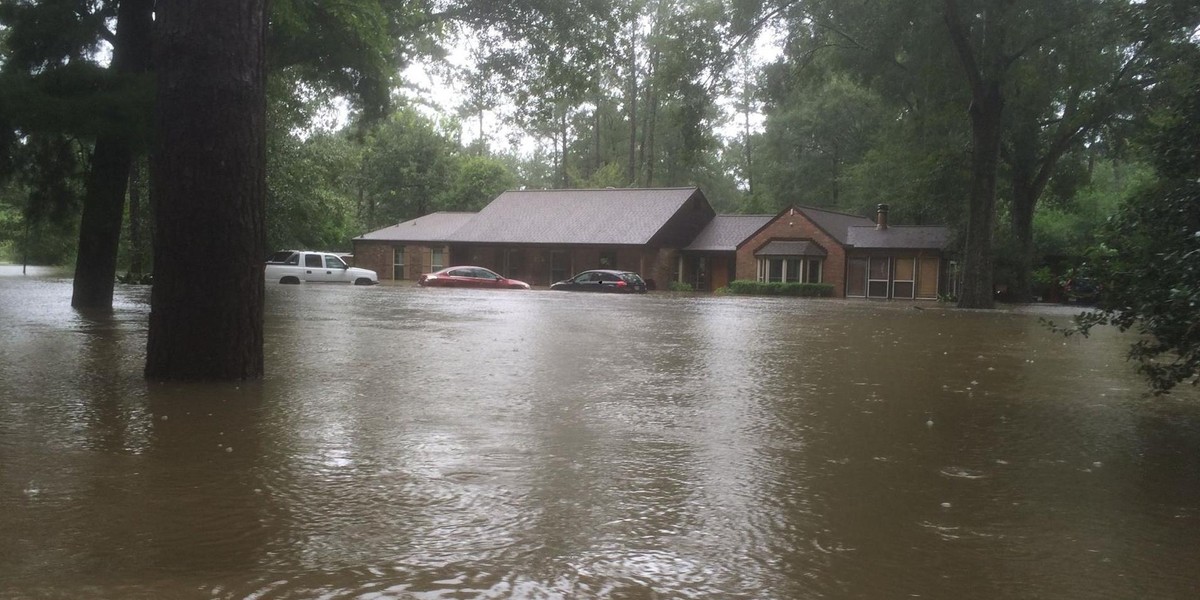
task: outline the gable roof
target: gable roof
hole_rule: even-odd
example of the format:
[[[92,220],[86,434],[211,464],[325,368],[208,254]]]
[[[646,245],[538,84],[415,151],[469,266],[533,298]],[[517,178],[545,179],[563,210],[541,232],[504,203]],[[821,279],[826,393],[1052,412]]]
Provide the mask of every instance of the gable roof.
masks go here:
[[[368,233],[353,239],[360,240],[365,240],[427,242],[437,242],[444,241],[476,215],[476,213],[458,212],[437,212]]]
[[[874,227],[875,223],[872,219],[841,212],[797,205],[796,210],[802,213],[828,234],[843,245],[848,245],[848,229],[852,227]]]
[[[949,228],[941,226],[891,226],[881,230],[871,227],[850,227],[848,231],[848,244],[857,248],[906,249],[944,249],[950,238]]]
[[[694,197],[712,214],[701,192],[695,187],[682,188],[632,189],[530,190],[505,191],[449,237],[447,241],[469,243],[640,245],[649,243],[656,233]]]
[[[688,246],[683,250],[696,251],[735,251],[738,245],[775,218],[771,215],[716,215]]]

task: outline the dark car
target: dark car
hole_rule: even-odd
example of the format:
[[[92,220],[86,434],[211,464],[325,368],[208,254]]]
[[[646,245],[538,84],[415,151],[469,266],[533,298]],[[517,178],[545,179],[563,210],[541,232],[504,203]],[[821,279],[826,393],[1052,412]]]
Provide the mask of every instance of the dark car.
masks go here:
[[[421,287],[453,287],[476,288],[520,289],[530,289],[529,284],[518,280],[506,278],[486,268],[471,266],[457,266],[422,275],[417,282]]]
[[[550,290],[628,293],[645,293],[647,289],[646,282],[636,273],[628,271],[612,270],[588,270],[580,273],[569,279],[552,284]]]

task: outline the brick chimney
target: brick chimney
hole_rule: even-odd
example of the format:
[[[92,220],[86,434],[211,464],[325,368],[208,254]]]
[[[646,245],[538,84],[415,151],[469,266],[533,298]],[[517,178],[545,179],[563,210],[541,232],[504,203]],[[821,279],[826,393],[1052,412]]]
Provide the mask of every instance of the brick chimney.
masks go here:
[[[878,204],[877,209],[876,230],[886,230],[888,227],[888,216],[889,206],[886,204]]]

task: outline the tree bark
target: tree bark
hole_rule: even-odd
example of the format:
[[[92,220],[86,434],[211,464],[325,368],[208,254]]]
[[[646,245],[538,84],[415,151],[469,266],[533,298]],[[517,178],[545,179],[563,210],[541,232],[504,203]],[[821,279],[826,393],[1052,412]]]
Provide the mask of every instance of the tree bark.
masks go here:
[[[990,32],[991,37],[985,40],[985,57],[990,63],[985,66],[980,64],[968,39],[966,29],[960,19],[956,0],[944,0],[944,20],[967,79],[972,99],[969,111],[972,133],[971,187],[968,202],[968,220],[961,288],[958,304],[960,308],[995,308],[993,284],[994,273],[993,234],[995,218],[995,192],[1000,150],[1004,101],[999,75],[1002,70],[1000,53],[1003,46],[1003,31]]]
[[[263,373],[263,328],[265,233],[265,0],[166,0],[158,3],[156,50],[158,95],[152,188],[156,222],[155,261],[145,376],[149,379],[200,380],[258,379]]]
[[[94,146],[84,195],[71,305],[77,309],[111,310],[126,188],[135,149],[139,142],[133,133],[141,128],[131,126],[128,130],[107,132],[98,136]],[[111,72],[116,78],[133,76],[147,72],[150,66],[150,54],[153,0],[123,0],[119,6]]]
[[[131,164],[128,195],[129,199],[129,249],[130,255],[129,272],[140,279],[144,271],[143,240],[142,234],[141,195],[141,181],[140,174],[141,170],[137,164]]]

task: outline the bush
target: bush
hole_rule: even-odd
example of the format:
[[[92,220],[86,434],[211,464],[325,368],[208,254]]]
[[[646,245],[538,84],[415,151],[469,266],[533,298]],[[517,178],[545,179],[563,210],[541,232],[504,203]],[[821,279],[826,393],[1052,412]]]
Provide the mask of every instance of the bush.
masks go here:
[[[672,281],[668,287],[670,291],[675,292],[693,292],[694,290],[692,285],[684,282]]]
[[[833,297],[833,285],[822,283],[773,282],[771,283],[745,280],[736,280],[731,282],[728,287],[728,292],[737,295],[757,295],[807,297]]]

